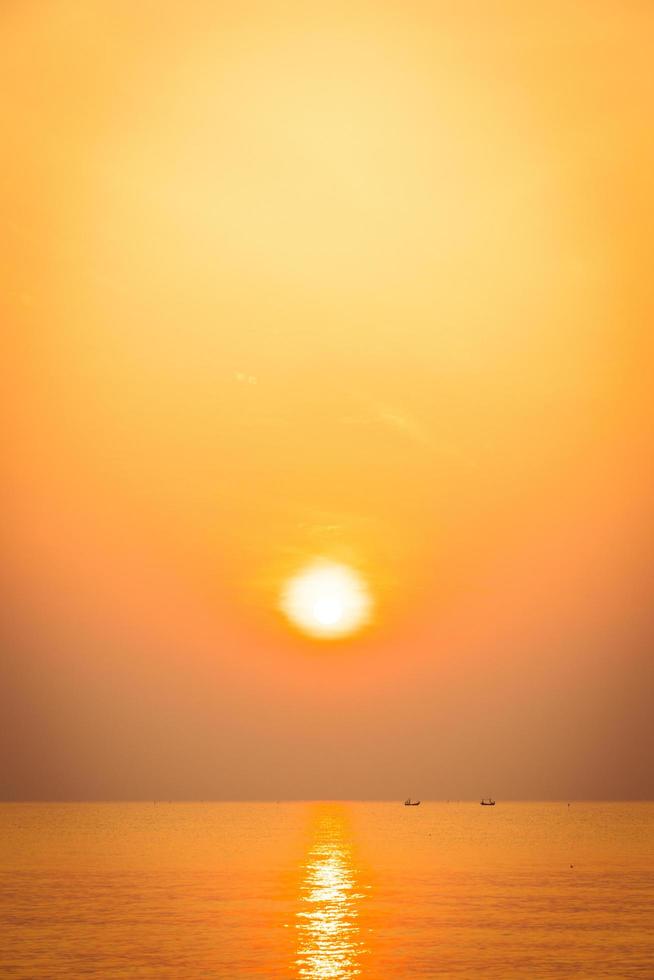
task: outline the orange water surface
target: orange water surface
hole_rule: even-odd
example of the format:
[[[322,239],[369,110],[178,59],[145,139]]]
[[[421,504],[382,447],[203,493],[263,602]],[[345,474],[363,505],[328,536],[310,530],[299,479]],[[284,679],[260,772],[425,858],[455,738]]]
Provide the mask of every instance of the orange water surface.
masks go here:
[[[501,803],[494,808],[481,808],[478,803],[426,803],[411,809],[396,803],[190,803],[8,804],[0,806],[0,976],[29,978],[124,977],[325,978],[529,977],[646,978],[654,977],[654,803]]]

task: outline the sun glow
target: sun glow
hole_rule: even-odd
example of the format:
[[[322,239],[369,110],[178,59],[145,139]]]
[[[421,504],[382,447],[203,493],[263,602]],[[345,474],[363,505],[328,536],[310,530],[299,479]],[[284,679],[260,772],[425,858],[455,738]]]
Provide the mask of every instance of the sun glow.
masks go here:
[[[347,566],[321,559],[306,567],[285,583],[281,596],[280,607],[291,622],[307,634],[322,638],[338,638],[355,632],[369,621],[372,608],[372,600],[365,582],[356,571]]]

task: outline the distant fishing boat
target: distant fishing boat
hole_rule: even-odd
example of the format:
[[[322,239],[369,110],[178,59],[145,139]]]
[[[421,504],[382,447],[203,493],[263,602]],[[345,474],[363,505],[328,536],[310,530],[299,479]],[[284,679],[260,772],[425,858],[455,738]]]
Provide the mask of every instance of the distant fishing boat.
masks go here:
[[[483,799],[480,801],[482,806],[494,806],[496,805],[496,801],[489,797],[488,799]]]
[[[421,801],[412,801],[411,798],[407,798],[404,803],[405,806],[419,806]]]

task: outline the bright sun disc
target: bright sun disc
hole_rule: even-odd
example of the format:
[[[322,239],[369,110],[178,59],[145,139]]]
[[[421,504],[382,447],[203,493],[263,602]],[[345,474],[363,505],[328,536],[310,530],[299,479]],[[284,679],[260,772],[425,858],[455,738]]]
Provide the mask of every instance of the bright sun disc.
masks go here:
[[[372,607],[372,600],[363,579],[351,567],[324,560],[312,564],[287,581],[282,591],[280,607],[292,623],[310,635],[323,638],[338,638],[354,632],[369,621]]]

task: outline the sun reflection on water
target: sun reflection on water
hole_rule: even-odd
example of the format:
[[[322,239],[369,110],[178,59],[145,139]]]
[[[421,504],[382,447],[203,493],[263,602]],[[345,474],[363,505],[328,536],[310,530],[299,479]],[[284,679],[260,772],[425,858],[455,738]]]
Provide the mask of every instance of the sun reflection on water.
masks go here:
[[[297,913],[298,944],[297,957],[298,976],[312,980],[346,979],[356,977],[361,973],[360,958],[365,949],[359,922],[360,903],[364,896],[360,891],[350,843],[342,815],[334,811],[320,816],[313,844],[309,852],[300,891],[301,908]]]

